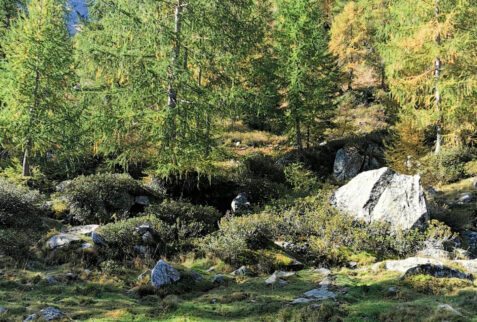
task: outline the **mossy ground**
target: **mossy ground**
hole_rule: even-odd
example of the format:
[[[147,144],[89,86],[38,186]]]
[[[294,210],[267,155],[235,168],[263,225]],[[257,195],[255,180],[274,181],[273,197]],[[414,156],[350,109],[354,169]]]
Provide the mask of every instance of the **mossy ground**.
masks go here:
[[[335,301],[316,302],[291,306],[290,302],[299,297],[303,297],[303,293],[316,287],[324,277],[307,269],[299,271],[283,286],[269,286],[264,283],[265,276],[247,277],[234,277],[228,274],[227,284],[216,286],[209,282],[216,273],[206,271],[211,261],[201,260],[187,260],[175,266],[182,271],[184,278],[182,282],[159,292],[153,292],[146,282],[137,282],[138,269],[123,269],[108,275],[94,271],[87,276],[82,270],[68,265],[49,267],[47,272],[33,269],[8,269],[0,279],[0,305],[8,309],[8,313],[0,316],[0,321],[20,321],[28,315],[48,306],[54,306],[66,313],[69,319],[83,321],[292,321],[442,321],[477,321],[477,284],[454,279],[439,279],[423,276],[400,280],[399,273],[381,271],[340,269],[333,271],[333,284],[330,289],[339,295]],[[43,280],[45,276],[59,276],[72,270],[80,275],[77,281],[62,281],[57,284],[48,284]],[[191,268],[203,274],[203,281],[194,284],[186,275]],[[448,312],[435,312],[438,304],[449,304],[462,315]],[[215,272],[230,271],[230,267],[219,262]],[[389,291],[389,287],[395,287],[396,291]]]

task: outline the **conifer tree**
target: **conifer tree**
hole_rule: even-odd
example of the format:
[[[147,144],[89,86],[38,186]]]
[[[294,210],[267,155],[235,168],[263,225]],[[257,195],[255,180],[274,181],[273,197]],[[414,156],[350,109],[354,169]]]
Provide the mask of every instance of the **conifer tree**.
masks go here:
[[[284,104],[288,114],[289,124],[294,133],[296,140],[296,144],[300,152],[303,150],[303,138],[302,127],[311,128],[320,117],[320,113],[334,107],[333,98],[337,90],[337,85],[340,76],[333,62],[333,57],[328,53],[327,48],[328,37],[324,25],[324,20],[319,8],[318,1],[292,0],[282,0],[278,2],[277,19],[277,52],[280,65],[280,81]]]
[[[60,149],[75,118],[70,110],[68,94],[73,80],[72,59],[72,47],[65,21],[65,0],[30,0],[25,10],[7,32],[2,42],[5,58],[2,62],[3,76],[1,83],[2,96],[4,100],[0,115],[0,127],[4,138],[8,138],[17,150],[21,150],[23,154],[23,176],[30,176],[30,159],[38,153],[43,153],[53,148]]]
[[[152,1],[119,0],[98,2],[92,7],[92,19],[77,39],[78,57],[81,64],[82,81],[86,104],[94,106],[90,111],[91,124],[102,123],[101,127],[91,125],[97,151],[111,158],[114,163],[126,166],[140,154],[153,158],[159,173],[166,174],[196,170],[201,171],[210,164],[214,153],[213,145],[215,120],[226,115],[243,91],[241,76],[243,64],[261,31],[256,26],[261,19],[254,15],[254,2],[250,0],[232,1],[206,0],[180,1]]]
[[[477,130],[477,71],[476,43],[477,29],[472,17],[477,15],[477,7],[474,0],[458,1],[454,0],[428,1],[414,1],[411,6],[408,1],[396,0],[389,2],[388,23],[382,26],[382,32],[389,34],[389,40],[379,46],[380,53],[386,63],[386,71],[392,96],[401,104],[402,108],[416,110],[415,116],[421,119],[419,123],[426,127],[433,126],[435,130],[435,151],[438,152],[442,143],[457,145],[474,141]]]

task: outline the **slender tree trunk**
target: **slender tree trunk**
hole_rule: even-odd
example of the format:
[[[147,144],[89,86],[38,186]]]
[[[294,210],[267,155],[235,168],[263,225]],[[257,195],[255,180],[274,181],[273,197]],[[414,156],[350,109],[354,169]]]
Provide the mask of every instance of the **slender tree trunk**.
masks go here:
[[[308,124],[307,128],[306,137],[306,148],[309,149],[310,145],[310,127]]]
[[[22,176],[25,177],[30,177],[31,175],[30,165],[29,162],[30,144],[30,142],[28,142],[26,147],[24,151],[22,167]]]
[[[441,67],[441,63],[440,58],[436,55],[435,62],[435,69],[434,73],[435,77],[435,108],[437,115],[436,133],[436,137],[435,154],[439,153],[442,143],[442,129],[441,122],[440,107],[440,103],[441,99],[439,91],[439,82]],[[435,10],[436,24],[439,24],[438,20],[439,12],[439,0],[435,0],[436,5]],[[439,47],[440,45],[440,33],[436,37],[436,42]]]
[[[296,144],[297,142],[298,149],[301,155],[303,152],[303,148],[301,131],[300,126],[300,121],[298,117],[296,117],[295,120],[296,138]]]
[[[177,90],[178,92],[176,81],[177,80],[178,66],[177,66],[179,58],[181,44],[180,41],[181,21],[181,17],[182,5],[181,0],[176,0],[175,11],[174,35],[174,39],[172,51],[172,55],[168,79],[168,92],[167,90],[168,99],[167,106],[171,115],[170,124],[171,128],[168,130],[170,131],[167,135],[167,140],[166,145],[170,146],[176,138],[176,113],[175,109],[177,106]]]
[[[181,0],[176,0],[175,13],[175,18],[174,37],[175,35],[174,43],[172,51],[171,65],[169,74],[168,95],[168,107],[172,109],[177,106],[177,89],[174,83],[176,78],[177,68],[176,64],[179,57],[180,51],[180,41],[181,19],[181,10],[182,12]]]

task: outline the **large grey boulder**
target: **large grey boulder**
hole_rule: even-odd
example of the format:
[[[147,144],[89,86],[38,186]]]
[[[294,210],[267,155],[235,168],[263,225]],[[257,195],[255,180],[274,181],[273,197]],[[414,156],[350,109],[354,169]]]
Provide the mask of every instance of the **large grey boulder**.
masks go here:
[[[159,288],[165,285],[170,284],[179,280],[180,280],[180,273],[173,267],[162,260],[159,260],[154,268],[151,273],[151,283],[155,288]]]
[[[46,244],[48,248],[53,249],[66,247],[74,243],[78,243],[81,242],[81,239],[75,235],[66,233],[62,233],[54,236],[49,239]]]
[[[380,169],[362,172],[345,185],[334,191],[328,202],[337,209],[350,215],[359,220],[362,220],[368,223],[379,221],[389,222],[392,228],[405,230],[416,227],[424,226],[429,219],[427,204],[422,186],[418,175],[413,176],[399,174],[387,167],[384,167]]]
[[[333,169],[333,174],[336,179],[341,181],[349,179],[355,177],[359,173],[363,166],[365,158],[355,147],[351,147],[347,148],[343,148],[338,150],[336,154]]]

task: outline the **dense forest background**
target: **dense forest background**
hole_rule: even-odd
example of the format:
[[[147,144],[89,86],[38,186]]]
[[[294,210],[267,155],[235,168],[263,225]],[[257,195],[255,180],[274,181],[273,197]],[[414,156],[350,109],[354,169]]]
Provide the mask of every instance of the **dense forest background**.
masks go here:
[[[400,171],[417,172],[418,168],[409,166],[409,157],[424,170],[426,164],[435,164],[439,154],[452,158],[468,158],[476,140],[476,27],[474,21],[476,6],[472,1],[420,1],[411,6],[405,1],[190,1],[95,1],[89,4],[89,17],[78,2],[69,7],[65,1],[48,0],[23,2],[14,0],[4,0],[0,11],[1,63],[0,119],[1,141],[4,169],[22,164],[23,176],[42,173],[59,178],[71,177],[88,170],[85,164],[97,159],[113,171],[126,171],[139,165],[141,171],[164,177],[189,173],[213,174],[230,155],[224,145],[224,133],[237,122],[246,128],[286,136],[286,141],[300,153],[317,146],[322,142],[352,136],[383,130],[386,147],[386,161]],[[366,128],[357,119],[356,113],[376,120]],[[68,33],[65,17],[71,26]]]

